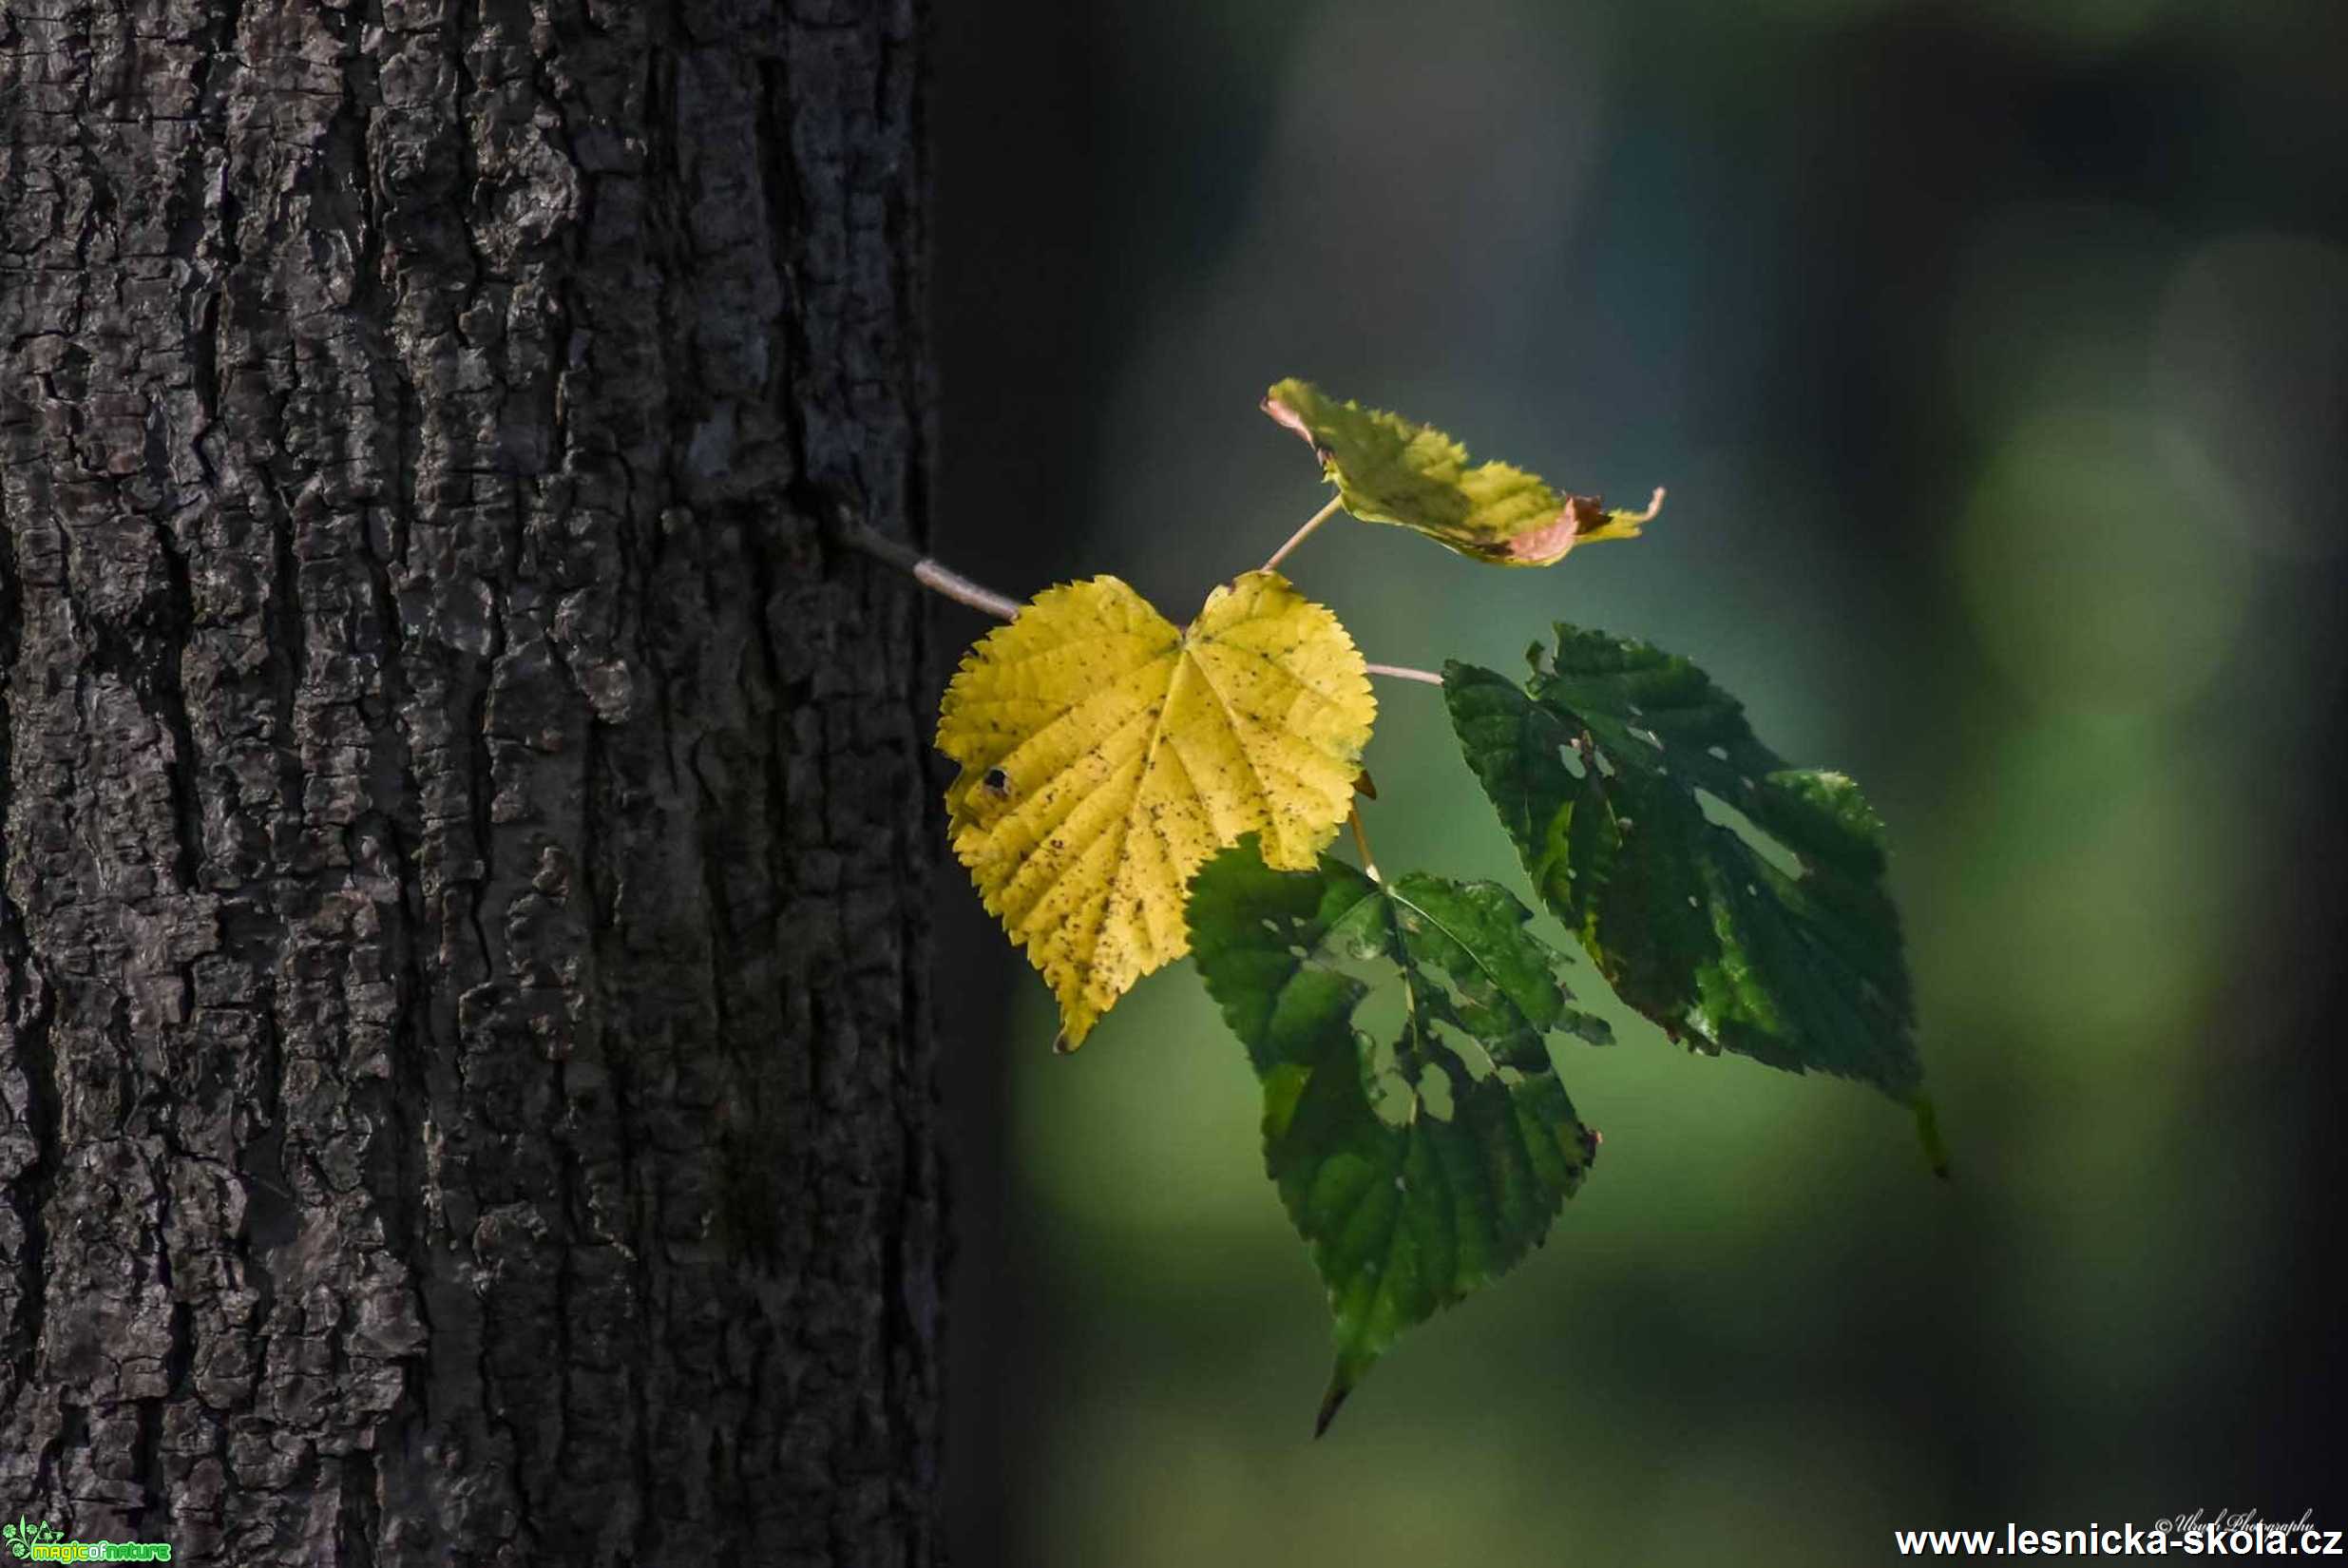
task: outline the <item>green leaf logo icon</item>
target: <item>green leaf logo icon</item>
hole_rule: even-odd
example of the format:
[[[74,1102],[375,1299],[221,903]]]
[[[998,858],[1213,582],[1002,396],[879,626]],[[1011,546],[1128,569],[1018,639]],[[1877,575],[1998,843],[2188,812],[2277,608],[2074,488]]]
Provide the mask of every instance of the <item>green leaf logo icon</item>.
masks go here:
[[[0,1538],[8,1541],[13,1555],[20,1558],[32,1557],[34,1547],[60,1539],[63,1532],[46,1521],[29,1522],[20,1516],[16,1521],[0,1527]]]

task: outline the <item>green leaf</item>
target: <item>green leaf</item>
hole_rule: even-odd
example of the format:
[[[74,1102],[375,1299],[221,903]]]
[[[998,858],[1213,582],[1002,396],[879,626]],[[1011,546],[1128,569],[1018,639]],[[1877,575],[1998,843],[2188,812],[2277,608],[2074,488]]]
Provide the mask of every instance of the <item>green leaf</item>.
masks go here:
[[[1315,1430],[1324,1430],[1352,1388],[1403,1331],[1499,1276],[1542,1241],[1562,1202],[1578,1185],[1599,1141],[1577,1119],[1549,1060],[1544,1036],[1561,1027],[1604,1042],[1605,1024],[1572,1008],[1556,970],[1561,958],[1523,929],[1530,911],[1502,887],[1411,874],[1383,884],[1332,858],[1309,871],[1274,871],[1264,865],[1251,835],[1208,863],[1193,885],[1189,908],[1193,951],[1207,985],[1263,1082],[1267,1169],[1328,1289],[1337,1360]],[[1352,1022],[1370,986],[1346,968],[1365,960],[1394,968],[1402,979],[1406,1012],[1384,1071],[1377,1049]]]
[[[1510,567],[1553,565],[1578,544],[1636,536],[1659,508],[1664,493],[1659,488],[1646,511],[1604,510],[1597,497],[1560,494],[1536,475],[1499,461],[1469,468],[1466,449],[1442,432],[1386,412],[1330,398],[1308,383],[1291,378],[1271,386],[1263,402],[1266,413],[1310,444],[1349,513],[1362,520],[1408,526],[1470,558]]]
[[[1919,1129],[1938,1169],[1946,1165],[1920,1098],[1912,996],[1896,911],[1884,889],[1885,848],[1881,823],[1853,782],[1839,774],[1793,770],[1754,737],[1738,704],[1691,663],[1645,644],[1559,625],[1554,661],[1539,659],[1523,687],[1487,670],[1453,662],[1445,670],[1446,699],[1464,753],[1509,832],[1540,897],[1572,928],[1621,999],[1672,1036],[1794,1071],[1822,1070],[1868,1082],[1918,1108]]]

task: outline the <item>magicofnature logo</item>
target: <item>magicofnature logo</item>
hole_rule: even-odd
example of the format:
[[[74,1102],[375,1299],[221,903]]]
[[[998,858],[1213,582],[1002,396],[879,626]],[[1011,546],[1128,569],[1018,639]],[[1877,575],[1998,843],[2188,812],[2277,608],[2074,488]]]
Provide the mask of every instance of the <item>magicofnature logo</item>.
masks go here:
[[[66,1540],[61,1530],[46,1521],[27,1521],[21,1515],[16,1521],[0,1526],[0,1540],[5,1540],[12,1556],[20,1559],[61,1561],[169,1561],[173,1556],[170,1544],[162,1542],[127,1542]]]

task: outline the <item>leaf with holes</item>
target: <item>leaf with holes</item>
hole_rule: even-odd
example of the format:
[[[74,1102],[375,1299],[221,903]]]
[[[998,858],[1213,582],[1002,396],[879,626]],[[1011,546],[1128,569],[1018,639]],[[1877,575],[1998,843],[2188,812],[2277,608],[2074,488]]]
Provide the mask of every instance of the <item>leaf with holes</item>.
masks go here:
[[[1466,449],[1441,431],[1383,411],[1328,397],[1309,383],[1291,378],[1271,386],[1262,404],[1266,413],[1310,444],[1347,511],[1361,520],[1408,526],[1470,558],[1506,566],[1545,566],[1559,561],[1576,545],[1636,536],[1659,508],[1664,493],[1659,488],[1644,511],[1605,510],[1597,497],[1560,494],[1537,476],[1499,461],[1469,468]]]
[[[1446,701],[1463,752],[1507,828],[1539,895],[1572,929],[1624,1001],[1672,1035],[1794,1071],[1818,1069],[1865,1081],[1917,1107],[1929,1152],[1944,1167],[1922,1100],[1911,990],[1896,911],[1886,892],[1883,827],[1854,783],[1840,774],[1791,769],[1751,734],[1740,706],[1690,662],[1638,642],[1559,625],[1554,659],[1535,647],[1533,675],[1522,687],[1491,671],[1454,662],[1445,669]]]
[[[1561,1028],[1603,1042],[1605,1023],[1573,1008],[1556,971],[1561,958],[1523,929],[1530,912],[1501,887],[1411,874],[1382,884],[1332,858],[1308,870],[1274,870],[1249,839],[1212,859],[1196,879],[1189,912],[1197,966],[1263,1083],[1267,1169],[1327,1287],[1338,1352],[1317,1429],[1403,1332],[1499,1277],[1540,1242],[1594,1156],[1598,1137],[1579,1121],[1549,1061],[1545,1036]],[[1365,961],[1399,972],[1406,1011],[1395,1041],[1373,1043],[1354,1026],[1354,1014],[1371,988],[1346,967]]]
[[[1346,814],[1376,711],[1363,660],[1337,619],[1271,572],[1251,572],[1214,591],[1192,626],[1179,631],[1123,582],[1108,576],[1047,590],[968,652],[944,698],[936,745],[962,768],[946,794],[952,846],[983,897],[1050,985],[1060,1004],[1063,1045],[1071,1049],[1135,982],[1188,951],[1183,897],[1200,864],[1246,832],[1258,832],[1272,865],[1308,869]]]

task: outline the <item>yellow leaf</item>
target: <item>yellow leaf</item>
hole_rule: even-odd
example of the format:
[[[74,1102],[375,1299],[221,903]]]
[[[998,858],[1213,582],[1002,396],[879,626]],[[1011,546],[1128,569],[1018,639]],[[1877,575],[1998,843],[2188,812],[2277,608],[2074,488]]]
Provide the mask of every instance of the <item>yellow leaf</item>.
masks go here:
[[[1186,889],[1204,861],[1249,832],[1260,832],[1263,860],[1274,869],[1309,870],[1346,814],[1376,710],[1363,660],[1340,622],[1274,573],[1257,571],[1215,590],[1189,630],[1180,632],[1122,581],[1108,576],[1048,589],[968,652],[944,698],[936,745],[962,769],[945,794],[953,847],[983,898],[1056,993],[1070,1050],[1137,979],[1187,954]]]
[[[1292,378],[1274,384],[1262,402],[1266,413],[1310,444],[1348,512],[1361,520],[1408,526],[1468,557],[1495,564],[1518,567],[1553,565],[1578,545],[1636,536],[1659,508],[1665,493],[1659,488],[1645,510],[1606,510],[1597,497],[1562,494],[1536,475],[1499,461],[1469,467],[1467,449],[1443,432],[1357,403],[1333,399],[1308,383]]]

